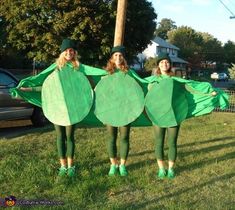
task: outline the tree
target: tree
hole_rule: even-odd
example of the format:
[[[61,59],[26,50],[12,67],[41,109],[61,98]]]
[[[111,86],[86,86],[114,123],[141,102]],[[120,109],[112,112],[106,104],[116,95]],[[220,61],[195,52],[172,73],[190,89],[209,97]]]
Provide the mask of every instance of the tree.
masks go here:
[[[227,64],[235,63],[235,43],[231,41],[227,41],[229,42],[225,43],[223,49],[224,47],[225,61],[225,62],[229,63]]]
[[[6,22],[4,18],[0,16],[0,65],[1,65],[0,67],[7,68],[17,68],[20,66],[26,68],[27,68],[29,64],[28,62],[29,62],[27,58],[16,50],[11,44],[7,43],[6,37],[7,38],[6,26]]]
[[[167,33],[169,33],[167,32],[177,28],[177,25],[176,27],[175,22],[170,19],[164,18],[159,22],[154,34],[157,36],[158,36],[165,40],[168,39]]]
[[[7,27],[6,28],[8,35],[7,41],[23,53],[27,54],[28,58],[36,58],[38,61],[51,62],[58,56],[59,52],[58,48],[63,38],[68,37],[72,38],[78,41],[79,45],[79,53],[81,56],[81,61],[92,64],[104,64],[109,56],[110,50],[113,44],[113,40],[115,25],[115,20],[117,0],[77,0],[73,1],[65,0],[50,1],[44,0],[37,0],[33,1],[23,0],[19,1],[11,0],[1,2],[0,15],[5,18]],[[129,57],[136,54],[144,49],[150,41],[154,32],[156,25],[155,20],[157,16],[155,13],[151,3],[146,0],[139,0],[138,3],[135,1],[129,1],[127,11],[127,15],[125,39],[125,45],[128,50],[127,55]]]
[[[228,69],[230,77],[230,78],[235,80],[235,64],[233,63],[231,68]]]
[[[182,26],[168,32],[168,38],[169,42],[175,45],[180,48],[179,55],[179,56],[183,58],[189,62],[194,66],[199,67],[203,56],[202,51],[203,41],[203,37],[193,29],[190,27],[184,26]]]
[[[202,55],[203,60],[201,61],[204,61],[205,65],[216,62],[217,65],[220,65],[224,60],[224,51],[222,45],[223,44],[211,35],[208,33],[201,33],[199,32],[203,39],[202,50]]]
[[[144,69],[147,71],[153,71],[153,69],[157,67],[157,57],[154,58],[150,57],[151,58],[147,59],[144,65]]]
[[[133,57],[144,50],[151,41],[154,35],[154,31],[156,27],[156,23],[155,21],[157,17],[156,13],[155,13],[151,3],[145,0],[139,0],[137,1],[128,1],[126,19],[126,24],[124,44],[126,47],[128,52],[127,53],[128,59],[129,57],[129,63],[133,58]],[[116,8],[114,9],[116,12]],[[116,6],[116,2],[115,5]]]

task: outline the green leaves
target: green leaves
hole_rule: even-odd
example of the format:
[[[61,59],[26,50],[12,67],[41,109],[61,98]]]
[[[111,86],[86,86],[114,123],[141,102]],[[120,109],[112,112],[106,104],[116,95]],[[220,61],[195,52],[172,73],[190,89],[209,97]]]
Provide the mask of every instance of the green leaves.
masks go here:
[[[163,18],[158,24],[158,26],[155,31],[155,35],[160,37],[165,40],[168,38],[167,33],[167,32],[177,28],[177,25],[176,27],[175,22],[170,19],[166,18]]]
[[[39,0],[30,1],[26,0],[17,1],[9,0],[3,2],[0,8],[0,17],[4,18],[6,22],[7,41],[24,55],[24,54],[30,59],[34,58],[39,61],[49,62],[53,62],[55,58],[59,55],[59,47],[63,38],[67,37],[71,37],[79,42],[79,47],[78,51],[81,56],[81,62],[92,64],[103,65],[108,60],[110,49],[112,48],[114,35],[117,0],[89,0],[91,1],[77,0],[74,1],[66,0],[53,1]],[[145,0],[131,1],[128,2],[125,38],[125,45],[128,50],[127,54],[128,58],[131,58],[146,47],[152,37],[154,31],[156,26],[155,21],[156,17],[152,4]]]
[[[233,79],[235,79],[235,64],[233,63],[231,68],[228,69],[230,78]]]

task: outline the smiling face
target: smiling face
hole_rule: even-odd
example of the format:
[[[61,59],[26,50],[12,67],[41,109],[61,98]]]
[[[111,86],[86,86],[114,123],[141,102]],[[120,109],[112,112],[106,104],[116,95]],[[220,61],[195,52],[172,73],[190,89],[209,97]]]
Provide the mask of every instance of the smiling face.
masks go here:
[[[69,48],[65,50],[64,53],[64,58],[68,61],[70,61],[74,59],[75,53],[74,49],[70,48]]]
[[[166,59],[164,59],[160,61],[158,66],[159,66],[161,73],[162,74],[168,74],[169,68],[170,70],[170,62]]]
[[[115,64],[118,69],[123,63],[124,59],[124,58],[122,54],[123,53],[117,52],[115,52],[112,56],[112,60]]]

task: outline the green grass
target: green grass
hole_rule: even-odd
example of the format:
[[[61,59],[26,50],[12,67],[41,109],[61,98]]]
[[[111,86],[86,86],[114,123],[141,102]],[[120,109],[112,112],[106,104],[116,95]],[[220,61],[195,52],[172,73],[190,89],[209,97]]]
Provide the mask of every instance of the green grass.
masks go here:
[[[187,120],[182,124],[178,141],[178,156],[176,167],[177,177],[173,180],[160,180],[156,179],[157,166],[154,153],[153,135],[151,127],[139,128],[131,128],[131,147],[128,162],[129,177],[108,177],[109,163],[105,146],[106,132],[105,128],[77,128],[75,133],[76,139],[76,165],[78,169],[77,177],[73,180],[57,178],[57,170],[59,166],[55,142],[55,133],[50,127],[19,137],[11,139],[1,139],[0,144],[0,188],[1,186],[0,197],[2,199],[13,194],[17,199],[62,201],[64,206],[49,206],[53,209],[135,209],[172,209],[186,210],[190,209],[201,210],[213,209],[218,210],[235,209],[235,159],[235,114],[227,113],[211,113],[213,114]],[[34,205],[32,209],[42,209],[46,206]],[[21,207],[13,207],[16,209]]]

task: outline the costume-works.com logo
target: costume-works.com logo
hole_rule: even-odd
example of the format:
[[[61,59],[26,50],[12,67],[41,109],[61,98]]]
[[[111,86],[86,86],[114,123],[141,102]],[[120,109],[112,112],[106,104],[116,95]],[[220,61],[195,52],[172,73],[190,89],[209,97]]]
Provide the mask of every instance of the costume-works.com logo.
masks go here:
[[[15,205],[16,203],[16,197],[14,196],[8,196],[10,197],[6,197],[5,200],[5,206],[7,206],[11,207]]]

